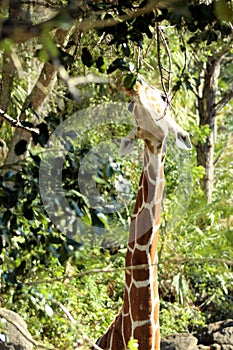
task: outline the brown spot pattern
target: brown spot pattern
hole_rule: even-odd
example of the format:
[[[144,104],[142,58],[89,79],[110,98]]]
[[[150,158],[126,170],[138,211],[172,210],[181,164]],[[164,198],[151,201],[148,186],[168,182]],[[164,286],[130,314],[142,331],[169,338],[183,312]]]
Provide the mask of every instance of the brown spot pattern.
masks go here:
[[[152,229],[152,222],[150,212],[151,211],[147,208],[143,208],[139,214],[138,215],[136,220],[137,232],[137,238],[139,238],[146,235],[147,233],[151,233]],[[149,237],[148,238],[149,240]]]
[[[149,269],[148,269],[144,267],[145,268],[143,268],[139,270],[138,269],[134,270],[133,271],[133,279],[136,281],[141,281],[148,280],[149,278]]]
[[[129,297],[131,301],[131,311],[132,317],[134,321],[142,321],[146,319],[151,313],[151,307],[150,288],[148,287],[142,287],[138,288],[134,285],[133,284],[130,290]]]
[[[136,339],[140,339],[139,346],[139,350],[151,350],[152,341],[151,336],[152,338],[152,329],[151,325],[147,324],[144,325],[140,327],[137,327],[134,331],[134,338]]]

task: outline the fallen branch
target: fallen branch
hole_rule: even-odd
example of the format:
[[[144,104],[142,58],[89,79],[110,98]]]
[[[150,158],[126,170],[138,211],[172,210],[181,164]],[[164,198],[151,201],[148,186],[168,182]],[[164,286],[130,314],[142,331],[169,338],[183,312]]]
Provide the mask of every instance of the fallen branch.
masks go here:
[[[87,340],[90,345],[92,345],[93,348],[97,350],[104,350],[101,348],[90,339],[85,332],[82,331],[81,327],[79,327],[76,321],[73,317],[68,309],[60,302],[54,299],[52,299],[52,302],[60,307],[60,308],[64,313],[69,321],[78,328],[79,331],[82,335],[85,340]]]
[[[19,282],[25,285],[51,284],[55,282],[63,282],[66,280],[76,279],[81,278],[88,275],[93,275],[103,273],[103,274],[108,273],[114,273],[123,271],[129,274],[131,270],[147,269],[158,266],[159,264],[142,264],[140,265],[125,267],[112,268],[106,267],[107,268],[94,269],[76,273],[71,276],[66,275],[66,273],[63,277],[59,277],[52,279],[48,279],[40,280],[29,282],[23,283],[25,282],[19,281]],[[215,258],[202,257],[198,258],[194,257],[192,258],[186,257],[182,258],[176,257],[178,258],[171,258],[166,259],[166,262],[189,263],[207,263],[224,264],[229,266],[233,266],[233,260],[230,260]],[[160,264],[164,262],[162,260]]]
[[[0,316],[6,320],[9,323],[15,327],[15,329],[17,329],[26,340],[38,348],[45,349],[54,349],[54,347],[50,345],[45,345],[36,341],[32,338],[27,335],[24,330],[22,326],[16,321],[12,320],[12,318],[6,314],[6,312],[2,313],[0,309]]]

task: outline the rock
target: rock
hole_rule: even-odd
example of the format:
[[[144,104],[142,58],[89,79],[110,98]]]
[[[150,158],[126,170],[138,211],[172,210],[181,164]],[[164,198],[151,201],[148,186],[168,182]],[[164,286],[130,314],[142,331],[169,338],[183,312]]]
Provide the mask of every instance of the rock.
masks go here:
[[[193,335],[184,333],[184,334],[169,335],[161,340],[161,350],[198,350],[197,345],[197,340]]]
[[[161,340],[161,350],[233,350],[233,320],[227,320],[208,325],[199,331],[193,334],[182,334],[170,335],[166,337]]]
[[[32,337],[27,328],[27,325],[23,319],[16,313],[10,310],[4,308],[0,308],[0,320],[1,324],[0,337],[0,350],[32,350],[33,346],[33,341]]]
[[[198,344],[200,344],[208,346],[213,346],[209,348],[211,349],[209,350],[233,350],[233,320],[227,320],[225,321],[217,322],[209,325],[203,328],[203,329],[193,335],[198,339]]]
[[[23,347],[20,345],[11,345],[3,343],[0,343],[0,350],[23,350]]]

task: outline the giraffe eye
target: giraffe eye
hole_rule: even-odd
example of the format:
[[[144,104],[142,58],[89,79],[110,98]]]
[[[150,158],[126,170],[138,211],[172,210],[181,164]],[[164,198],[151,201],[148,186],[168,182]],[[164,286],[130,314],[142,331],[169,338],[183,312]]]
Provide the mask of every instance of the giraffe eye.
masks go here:
[[[164,102],[165,100],[166,102],[167,97],[163,94],[161,96]]]

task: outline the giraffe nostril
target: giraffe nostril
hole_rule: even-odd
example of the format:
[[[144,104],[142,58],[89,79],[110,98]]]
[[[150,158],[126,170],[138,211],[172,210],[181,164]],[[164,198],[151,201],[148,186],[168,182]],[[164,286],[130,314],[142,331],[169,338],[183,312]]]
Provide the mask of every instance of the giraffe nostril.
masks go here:
[[[130,100],[128,105],[128,109],[131,113],[133,111],[134,105],[134,101],[132,100]]]

